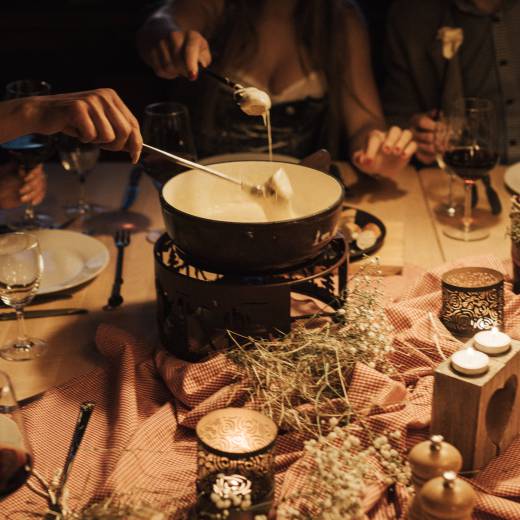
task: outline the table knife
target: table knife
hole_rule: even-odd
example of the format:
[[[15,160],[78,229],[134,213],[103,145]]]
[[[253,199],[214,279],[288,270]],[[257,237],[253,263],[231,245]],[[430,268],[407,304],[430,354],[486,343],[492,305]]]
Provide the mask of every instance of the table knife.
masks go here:
[[[63,300],[70,299],[73,297],[72,293],[53,293],[49,294],[38,294],[25,306],[34,305],[38,305],[46,303],[53,302],[59,300]],[[12,308],[3,302],[0,301],[0,308]]]
[[[24,311],[24,318],[28,319],[39,318],[75,315],[80,314],[84,314],[88,313],[88,310],[83,308],[61,308],[59,309],[55,309],[33,310]],[[0,321],[16,320],[16,312],[5,312],[0,314]]]
[[[122,203],[121,208],[123,210],[128,210],[132,205],[137,197],[140,179],[142,178],[143,169],[139,164],[133,167],[129,176],[129,180],[124,194]]]
[[[491,211],[493,215],[497,215],[501,213],[502,209],[501,202],[497,193],[491,184],[490,176],[484,176],[482,179],[483,183],[484,183],[486,195],[488,199],[490,205]]]

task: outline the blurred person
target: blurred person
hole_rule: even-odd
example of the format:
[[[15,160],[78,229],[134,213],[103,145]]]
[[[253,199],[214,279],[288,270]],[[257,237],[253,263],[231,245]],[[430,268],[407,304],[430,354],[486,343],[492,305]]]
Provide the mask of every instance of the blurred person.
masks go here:
[[[115,91],[108,89],[97,89],[90,91],[43,96],[19,98],[0,102],[0,144],[21,136],[35,133],[39,134],[50,135],[60,132],[75,137],[84,142],[98,143],[102,148],[115,151],[122,150],[129,152],[134,163],[138,161],[142,144],[142,138],[137,120],[123,102]],[[29,172],[20,171],[18,164],[10,160],[6,152],[7,159],[0,166],[0,208],[13,208],[22,203],[39,204],[45,196],[46,184],[45,174],[41,164]]]
[[[344,148],[355,166],[367,173],[391,174],[401,169],[415,152],[411,131],[393,127],[387,132],[371,67],[369,42],[364,20],[353,2],[342,0],[177,0],[167,3],[150,17],[138,33],[138,45],[141,56],[159,77],[167,79],[185,76],[194,82],[200,74],[205,88],[202,92],[194,88],[191,105],[197,148],[201,156],[233,152],[266,151],[266,131],[261,120],[246,115],[233,102],[229,90],[201,73],[200,67],[209,67],[243,86],[253,86],[268,93],[272,100],[271,119],[273,138],[273,151],[301,158],[321,147],[326,147],[337,159]]]
[[[509,163],[520,160],[520,56],[516,49],[520,27],[520,0],[396,0],[390,10],[387,23],[386,74],[383,92],[383,103],[387,119],[393,123],[411,128],[418,146],[416,156],[423,164],[431,164],[435,161],[434,132],[439,112],[448,108],[452,102],[461,97],[476,97],[490,99],[493,103],[497,113],[500,153],[502,162]],[[442,43],[438,37],[438,30],[445,27],[462,29],[463,41],[456,55],[447,62],[442,55]],[[447,65],[443,92],[442,79]]]

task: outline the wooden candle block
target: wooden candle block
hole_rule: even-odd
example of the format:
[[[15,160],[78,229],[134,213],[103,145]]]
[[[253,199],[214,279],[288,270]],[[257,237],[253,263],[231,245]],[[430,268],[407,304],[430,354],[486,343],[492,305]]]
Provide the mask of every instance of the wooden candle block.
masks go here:
[[[518,378],[520,374],[520,342],[512,340],[511,348],[507,353],[489,358],[489,371],[479,376],[465,376],[453,370],[449,359],[441,363],[436,370],[433,396],[431,433],[443,435],[446,441],[454,445],[461,453],[464,461],[463,470],[478,470],[487,464],[491,459],[504,451],[520,431],[520,410],[518,394]],[[472,344],[472,339],[467,346]]]

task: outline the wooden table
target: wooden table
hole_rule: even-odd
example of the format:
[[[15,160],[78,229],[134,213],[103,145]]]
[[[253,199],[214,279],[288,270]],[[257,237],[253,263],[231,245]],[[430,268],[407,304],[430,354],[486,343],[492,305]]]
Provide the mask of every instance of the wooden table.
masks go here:
[[[506,167],[499,166],[491,173],[492,183],[502,201],[503,211],[499,216],[492,216],[482,183],[478,183],[479,202],[474,211],[475,216],[489,228],[490,236],[482,241],[464,242],[448,238],[443,232],[444,227],[456,225],[460,222],[461,214],[452,219],[440,217],[436,211],[439,205],[447,199],[448,181],[447,177],[441,170],[434,168],[423,169],[418,172],[409,167],[392,179],[379,178],[377,181],[368,177],[355,181],[352,171],[342,166],[342,174],[352,188],[347,194],[347,201],[355,206],[375,214],[384,222],[388,229],[388,237],[378,254],[381,258],[381,266],[391,265],[390,273],[395,274],[398,270],[395,265],[400,259],[407,264],[413,264],[426,268],[430,268],[443,262],[455,260],[460,257],[481,255],[490,253],[502,258],[509,256],[510,242],[506,235],[509,222],[510,195],[505,186],[503,180]],[[457,178],[454,183],[454,190],[457,201],[462,208],[463,201],[463,185],[461,180]],[[391,229],[396,229],[397,233],[392,236]]]
[[[155,294],[152,257],[153,245],[147,241],[145,230],[134,233],[129,247],[125,250],[123,295],[124,303],[121,308],[111,311],[103,311],[111,290],[114,277],[116,252],[111,232],[107,227],[104,234],[95,236],[108,246],[110,254],[110,262],[107,268],[94,280],[75,291],[72,299],[34,306],[30,309],[69,307],[83,307],[89,310],[88,315],[26,320],[28,333],[44,339],[50,344],[48,354],[34,361],[22,362],[11,362],[0,360],[0,370],[6,371],[11,376],[19,399],[24,399],[58,385],[97,366],[99,361],[94,345],[95,331],[100,323],[114,324],[153,342],[157,340],[155,320]],[[131,168],[129,163],[106,163],[98,166],[87,182],[87,194],[92,201],[116,209],[121,203]],[[60,223],[66,219],[61,207],[76,201],[78,191],[77,180],[72,176],[63,172],[60,166],[51,164],[47,166],[49,185],[48,196],[41,208],[42,212],[54,213]],[[135,214],[145,215],[149,221],[148,229],[163,228],[157,192],[149,178],[143,174],[140,185],[138,198],[130,211]],[[12,321],[0,323],[0,345],[16,335],[16,323]]]
[[[152,342],[157,341],[155,318],[155,294],[153,274],[152,244],[146,241],[146,230],[135,232],[125,254],[123,296],[125,301],[122,307],[113,311],[102,310],[110,293],[115,269],[115,249],[109,229],[104,229],[105,234],[98,236],[109,248],[111,259],[108,268],[90,283],[76,290],[72,299],[42,305],[34,308],[85,307],[90,311],[88,315],[27,320],[29,333],[45,339],[49,344],[49,354],[37,360],[28,362],[9,362],[0,360],[0,370],[6,370],[13,380],[19,399],[28,398],[67,381],[97,366],[102,361],[95,355],[94,338],[97,326],[102,323],[116,324]],[[442,235],[442,227],[434,215],[433,208],[445,195],[447,183],[444,174],[431,168],[418,173],[412,168],[405,169],[393,179],[380,179],[366,178],[356,181],[348,165],[341,165],[342,172],[352,185],[348,195],[350,204],[373,213],[384,221],[388,229],[387,239],[380,253],[382,265],[403,262],[428,268],[448,260],[475,254],[492,253],[505,257],[508,253],[508,241],[504,234],[507,224],[508,197],[502,179],[505,168],[499,167],[493,176],[495,186],[499,192],[505,209],[501,216],[491,221],[491,237],[483,241],[471,243],[458,242]],[[92,200],[115,209],[120,206],[131,168],[129,163],[109,163],[100,165],[87,181],[87,190]],[[78,192],[76,179],[62,171],[58,165],[47,165],[50,192],[41,210],[53,210],[60,222],[66,219],[64,214],[58,210],[62,204],[74,202]],[[133,215],[148,219],[147,229],[163,228],[157,192],[148,177],[142,176],[138,197],[132,208]],[[16,322],[2,322],[0,326],[0,345],[16,333]],[[487,203],[482,191],[480,199],[483,211],[488,211]]]

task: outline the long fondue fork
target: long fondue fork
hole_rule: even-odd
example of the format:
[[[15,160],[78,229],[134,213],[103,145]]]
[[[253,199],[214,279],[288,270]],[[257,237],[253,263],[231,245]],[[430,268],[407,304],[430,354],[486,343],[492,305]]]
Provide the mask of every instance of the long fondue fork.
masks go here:
[[[227,175],[207,166],[199,164],[154,147],[147,144],[143,144],[143,148],[150,150],[163,156],[178,164],[194,169],[197,169],[238,185],[253,195],[262,196],[275,196],[275,190],[267,183],[255,185],[248,184],[244,182],[228,176]]]

